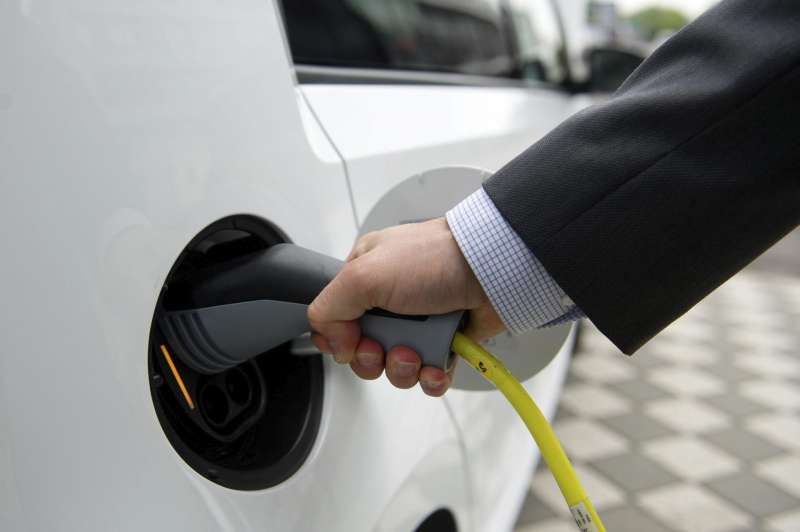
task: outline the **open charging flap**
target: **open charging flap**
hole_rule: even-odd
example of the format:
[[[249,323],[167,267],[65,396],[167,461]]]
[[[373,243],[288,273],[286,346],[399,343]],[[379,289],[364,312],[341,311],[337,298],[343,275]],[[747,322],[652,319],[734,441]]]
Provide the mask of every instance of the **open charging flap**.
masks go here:
[[[365,219],[360,229],[361,236],[369,232],[400,224],[418,222],[442,216],[460,201],[479,188],[492,172],[478,168],[463,166],[450,166],[435,169],[407,178],[388,191],[373,207]],[[504,333],[486,343],[486,347],[505,364],[518,380],[525,381],[543,369],[566,347],[573,325],[567,324],[538,330],[519,336]],[[495,390],[494,386],[462,361],[456,367],[453,388],[467,390]]]

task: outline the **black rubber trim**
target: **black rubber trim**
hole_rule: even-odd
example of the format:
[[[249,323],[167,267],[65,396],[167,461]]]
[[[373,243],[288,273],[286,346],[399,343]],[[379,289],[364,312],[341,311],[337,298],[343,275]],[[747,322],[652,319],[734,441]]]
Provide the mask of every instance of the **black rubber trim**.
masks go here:
[[[217,376],[200,374],[184,364],[178,350],[189,349],[202,355],[208,373],[213,373],[219,350],[189,315],[159,321],[155,311],[152,323],[148,356],[148,374],[155,413],[167,439],[178,455],[196,472],[214,483],[236,490],[261,490],[281,483],[296,473],[310,454],[317,440],[322,417],[325,380],[321,354],[294,356],[288,342],[239,366],[239,370],[258,377],[254,381],[260,397],[256,409],[229,413],[230,424],[216,428],[207,417],[198,394]],[[251,253],[288,240],[287,236],[266,221],[249,215],[237,215],[220,220],[203,229],[179,254],[165,281],[165,286],[156,304],[157,309],[163,309],[174,281],[183,276],[182,270],[204,269],[237,255]],[[160,350],[162,343],[172,352],[172,359],[197,407],[190,410]],[[247,233],[229,242],[218,242],[209,248],[205,243],[215,241],[216,235],[232,230]],[[177,291],[177,300],[170,303],[181,306],[184,295]]]
[[[537,81],[512,78],[423,71],[371,69],[361,68],[321,66],[311,65],[296,65],[294,69],[299,84],[355,84],[378,85],[414,85],[457,86],[509,88],[551,90],[564,92],[564,88],[557,84]]]

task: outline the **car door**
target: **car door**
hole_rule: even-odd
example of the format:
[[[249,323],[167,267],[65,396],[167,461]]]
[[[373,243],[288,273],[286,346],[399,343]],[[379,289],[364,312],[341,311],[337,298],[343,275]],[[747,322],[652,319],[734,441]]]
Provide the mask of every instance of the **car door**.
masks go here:
[[[462,456],[453,423],[443,406],[426,410],[423,394],[400,394],[356,379],[350,372],[314,354],[324,380],[318,427],[292,399],[304,383],[269,358],[272,377],[280,381],[265,402],[275,420],[315,429],[305,453],[287,472],[280,460],[296,448],[288,444],[270,456],[266,446],[239,455],[238,436],[223,433],[236,447],[223,447],[185,420],[215,417],[200,388],[194,402],[163,391],[179,387],[178,371],[157,368],[164,352],[154,340],[154,312],[170,274],[199,258],[246,249],[254,236],[282,238],[343,259],[356,234],[343,164],[294,84],[275,4],[259,1],[130,2],[122,0],[83,0],[76,2],[0,2],[0,169],[3,180],[3,242],[9,251],[0,265],[0,286],[9,310],[0,317],[0,530],[133,530],[254,531],[366,530],[408,531],[435,507],[465,508]],[[259,428],[265,439],[281,440],[283,423]],[[447,480],[434,494],[418,496],[441,473]],[[398,492],[409,494],[404,508],[390,507]],[[254,464],[262,470],[254,484]]]
[[[550,1],[452,0],[419,1],[409,0],[342,0],[310,3],[297,0],[283,0],[283,13],[301,92],[344,161],[354,209],[361,232],[385,225],[443,215],[446,210],[480,185],[481,176],[486,177],[574,112],[576,102],[558,84],[565,79],[562,32]],[[445,399],[460,427],[469,461],[469,473],[475,498],[472,510],[477,530],[501,530],[511,526],[535,457],[527,434],[499,394],[452,390]],[[566,346],[558,360],[526,384],[549,413],[554,409],[569,354]],[[440,169],[465,166],[484,170],[445,171]]]

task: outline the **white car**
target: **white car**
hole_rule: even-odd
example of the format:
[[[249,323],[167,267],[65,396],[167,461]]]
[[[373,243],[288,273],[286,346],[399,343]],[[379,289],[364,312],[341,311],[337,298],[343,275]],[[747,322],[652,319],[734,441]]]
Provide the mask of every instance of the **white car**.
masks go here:
[[[385,379],[366,383],[312,351],[300,338],[224,374],[205,376],[170,360],[153,312],[169,302],[169,284],[188,272],[287,240],[342,259],[361,231],[440,215],[480,185],[481,180],[583,105],[566,87],[561,25],[550,1],[496,0],[350,0],[38,1],[0,2],[0,160],[4,251],[0,271],[4,309],[0,318],[0,529],[4,531],[500,531],[512,528],[538,455],[522,424],[498,392],[469,390],[481,385],[463,363],[455,388],[443,400],[393,388]],[[527,379],[526,384],[547,414],[553,414],[572,348],[569,339],[554,358],[565,329],[494,341],[493,349]]]

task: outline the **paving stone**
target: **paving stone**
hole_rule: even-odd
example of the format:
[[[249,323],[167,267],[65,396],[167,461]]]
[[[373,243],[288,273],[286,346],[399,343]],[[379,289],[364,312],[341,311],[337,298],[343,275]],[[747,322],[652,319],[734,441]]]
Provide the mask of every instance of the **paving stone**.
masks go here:
[[[637,372],[636,368],[632,365],[624,355],[619,355],[607,353],[603,354],[587,353],[576,357],[572,364],[571,371],[579,377],[588,382],[596,382],[609,383],[625,381],[635,377]]]
[[[604,419],[603,423],[609,426],[619,433],[636,442],[642,442],[672,434],[671,430],[657,421],[642,413],[636,412]]]
[[[682,532],[729,532],[738,531],[743,529],[752,530],[753,519],[749,516],[721,498],[695,485],[674,485],[658,488],[642,494],[639,500],[642,507],[665,523]]]
[[[622,354],[588,322],[582,342],[586,352],[575,360],[564,402],[575,409],[561,408],[556,429],[610,532],[800,532],[800,278],[780,278],[744,273],[736,276],[630,359]],[[568,532],[575,529],[556,485],[547,470],[539,470],[517,532]]]
[[[720,355],[717,349],[703,344],[695,340],[687,339],[669,339],[658,336],[652,341],[651,356],[659,361],[672,365],[705,366],[711,365],[720,360]]]
[[[726,390],[723,382],[704,371],[695,368],[673,367],[674,368],[662,369],[651,372],[647,377],[648,381],[653,383],[670,392],[677,396],[683,396],[700,397],[719,394]]]
[[[629,445],[626,439],[600,424],[590,420],[582,419],[570,419],[563,422],[556,423],[554,429],[567,453],[573,460],[587,461],[602,458],[627,451]]]
[[[692,437],[679,436],[654,440],[645,444],[643,450],[643,454],[657,462],[670,472],[684,479],[694,481],[702,481],[736,472],[740,466],[739,462],[733,457],[725,452],[699,439]]]
[[[566,407],[579,417],[607,417],[629,412],[633,409],[630,401],[616,393],[611,387],[603,387],[593,384],[574,384],[566,387],[562,395],[560,404]]]
[[[659,336],[666,339],[675,338],[679,341],[691,345],[695,345],[701,342],[712,339],[713,335],[713,328],[710,322],[706,320],[697,320],[687,319],[688,317],[684,316],[666,327]]]
[[[758,376],[751,372],[735,366],[729,361],[725,361],[705,368],[709,373],[729,383],[734,383],[750,379]]]
[[[790,351],[796,347],[796,339],[790,334],[783,332],[777,332],[773,327],[776,318],[767,316],[767,321],[768,327],[758,329],[743,327],[735,329],[730,336],[730,340],[739,344],[746,349],[757,351],[765,349],[773,350]]]
[[[752,373],[766,377],[780,378],[800,376],[800,360],[788,355],[777,352],[762,352],[758,353],[743,353],[736,356],[735,361],[735,365]]]
[[[770,532],[796,532],[800,531],[800,510],[795,510],[771,517],[767,521],[767,530]]]
[[[516,528],[514,532],[575,532],[576,528],[574,522],[571,518],[565,517],[558,519],[554,519],[526,525]]]
[[[670,365],[663,360],[652,355],[648,350],[645,349],[640,352],[638,352],[628,358],[632,366],[639,371],[661,367],[667,367]]]
[[[517,521],[518,526],[530,523],[543,521],[557,517],[557,514],[546,504],[535,495],[531,490],[526,497],[521,511]]]
[[[764,517],[795,508],[800,504],[799,500],[778,489],[771,484],[762,480],[747,472],[741,472],[725,477],[716,479],[706,483],[710,488],[742,509],[749,513],[758,517]]]
[[[747,429],[761,436],[776,445],[788,449],[800,451],[800,420],[797,416],[781,413],[770,412],[765,414],[754,416],[746,420],[745,425]]]
[[[673,532],[661,524],[653,517],[634,507],[629,506],[606,511],[600,516],[605,527],[608,531],[619,532]]]
[[[728,290],[726,299],[720,307],[720,316],[725,323],[732,326],[732,332],[742,329],[751,330],[757,330],[760,328],[769,328],[772,324],[772,311],[769,300],[759,293],[753,293],[745,295],[745,297],[735,297],[738,295],[729,291]],[[745,338],[745,334],[736,338]]]
[[[709,403],[719,410],[734,417],[740,418],[767,411],[769,407],[742,396],[735,392],[727,392],[722,394],[704,398],[704,402]]]
[[[588,321],[584,320],[582,323],[583,327],[580,339],[581,351],[589,353],[601,353],[613,355],[619,354],[619,351],[615,345]]]
[[[673,398],[646,403],[644,410],[649,415],[677,432],[696,433],[708,432],[729,426],[731,422],[727,416],[710,406],[693,399]]]
[[[569,371],[566,378],[565,383],[565,387],[574,384],[583,384],[588,382],[579,376],[579,375],[572,371]],[[574,363],[575,358],[572,362]],[[584,356],[586,355],[581,355]]]
[[[642,402],[669,397],[669,393],[650,382],[638,379],[633,380],[617,383],[613,387],[615,391],[636,402]]]
[[[574,414],[567,409],[563,408],[559,405],[553,418],[552,423],[557,423],[566,421],[570,419],[575,419]]]
[[[594,468],[586,464],[576,464],[575,467],[576,472],[588,494],[590,494],[591,500],[597,511],[604,512],[611,508],[617,507],[626,503],[626,496],[625,492],[606,478]]]
[[[792,410],[800,409],[800,387],[796,386],[795,384],[779,380],[757,380],[741,383],[739,393],[743,396],[776,410]]]
[[[773,458],[758,464],[755,469],[756,474],[778,486],[795,497],[800,498],[800,456],[792,455],[786,455]]]
[[[637,453],[627,453],[592,462],[592,466],[618,485],[622,486],[626,491],[635,493],[644,490],[653,488],[675,482],[679,480],[677,476],[671,473],[654,461]]]
[[[704,439],[710,442],[734,456],[746,462],[753,462],[773,457],[783,453],[782,449],[774,445],[768,441],[746,430],[738,428],[730,428],[704,435]]]
[[[575,469],[587,494],[590,494],[591,500],[598,512],[622,505],[627,501],[624,491],[605,478],[591,467],[575,463]],[[535,473],[532,491],[538,499],[548,506],[549,510],[560,516],[569,517],[570,513],[562,494],[552,476],[545,468]]]

